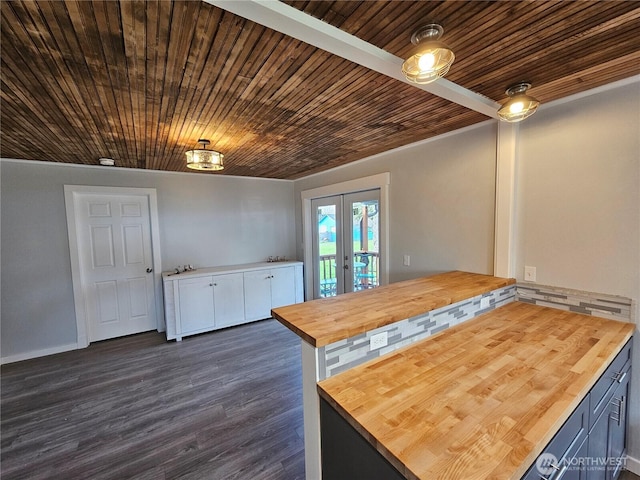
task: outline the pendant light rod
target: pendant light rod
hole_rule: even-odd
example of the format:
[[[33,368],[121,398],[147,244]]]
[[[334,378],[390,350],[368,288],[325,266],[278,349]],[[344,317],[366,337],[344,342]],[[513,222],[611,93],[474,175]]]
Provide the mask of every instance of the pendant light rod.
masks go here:
[[[299,40],[362,66],[480,113],[492,118],[498,118],[497,111],[501,104],[443,78],[429,84],[416,84],[407,80],[401,70],[404,60],[392,54],[288,5],[277,0],[203,0],[208,3],[251,21]]]

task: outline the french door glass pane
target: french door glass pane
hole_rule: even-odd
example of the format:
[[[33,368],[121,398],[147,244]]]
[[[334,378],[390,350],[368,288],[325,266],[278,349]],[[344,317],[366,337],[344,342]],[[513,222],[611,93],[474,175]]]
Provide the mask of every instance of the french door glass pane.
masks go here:
[[[379,200],[352,202],[351,216],[353,239],[352,283],[355,291],[372,288],[379,286]]]
[[[329,205],[317,206],[316,212],[317,218],[317,235],[318,255],[319,297],[328,297],[337,295],[337,282],[336,269],[337,247],[337,227],[336,204]]]

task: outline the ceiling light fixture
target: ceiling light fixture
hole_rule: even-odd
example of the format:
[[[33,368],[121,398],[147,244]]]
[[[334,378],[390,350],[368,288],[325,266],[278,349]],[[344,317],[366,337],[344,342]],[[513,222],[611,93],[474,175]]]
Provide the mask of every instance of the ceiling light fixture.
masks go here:
[[[511,98],[496,112],[501,120],[508,122],[518,122],[532,115],[537,109],[540,102],[536,99],[524,93],[532,86],[527,82],[521,82],[508,88],[505,93]]]
[[[100,165],[105,166],[114,166],[115,164],[115,160],[111,158],[107,158],[103,157],[104,158],[100,158],[99,161]]]
[[[206,146],[210,144],[210,141],[205,139],[199,139],[198,142],[204,148],[190,150],[186,152],[187,162],[187,167],[196,170],[210,170],[215,171],[224,169],[223,162],[224,155],[223,154],[213,150],[207,150]]]
[[[430,83],[446,75],[455,58],[454,53],[443,43],[439,41],[444,31],[443,27],[437,24],[428,24],[417,29],[411,37],[411,41],[415,46],[411,51],[408,59],[404,61],[402,68],[402,72],[409,81],[420,84]]]

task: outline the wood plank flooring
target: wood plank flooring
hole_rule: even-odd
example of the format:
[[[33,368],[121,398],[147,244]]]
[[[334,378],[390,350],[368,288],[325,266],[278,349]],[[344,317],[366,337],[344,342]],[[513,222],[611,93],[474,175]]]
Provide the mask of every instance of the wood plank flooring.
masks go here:
[[[153,332],[93,344],[89,348],[3,366],[1,370],[1,452],[0,475],[3,480],[76,479],[196,479],[200,480],[235,479],[304,479],[304,463],[300,347],[298,337],[273,319],[184,339],[181,343],[166,342],[164,335]]]

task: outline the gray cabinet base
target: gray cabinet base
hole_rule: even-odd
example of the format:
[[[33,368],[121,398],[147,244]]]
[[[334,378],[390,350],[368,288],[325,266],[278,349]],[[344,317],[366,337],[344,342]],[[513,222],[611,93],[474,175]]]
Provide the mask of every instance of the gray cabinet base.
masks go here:
[[[322,469],[324,480],[352,480],[356,479],[379,480],[402,480],[406,478],[399,472],[324,400],[320,398],[321,434]]]

